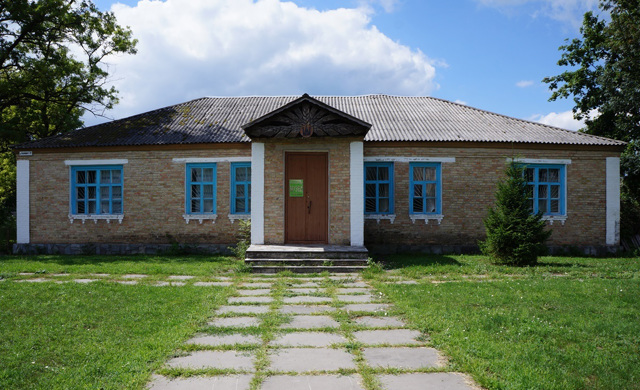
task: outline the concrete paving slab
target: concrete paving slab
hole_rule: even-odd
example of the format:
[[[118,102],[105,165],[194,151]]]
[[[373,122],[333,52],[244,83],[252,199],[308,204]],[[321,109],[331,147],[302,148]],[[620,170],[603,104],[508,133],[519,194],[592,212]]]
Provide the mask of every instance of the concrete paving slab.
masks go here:
[[[234,283],[228,282],[196,282],[192,284],[195,286],[218,286],[225,287],[230,286]]]
[[[365,288],[370,286],[363,282],[348,282],[342,284],[341,287],[346,288]]]
[[[252,375],[219,376],[209,377],[199,377],[177,378],[170,379],[159,375],[154,375],[149,386],[149,390],[209,390],[213,389],[218,390],[249,390]]]
[[[144,274],[124,274],[126,275],[122,275],[119,277],[126,279],[138,279],[145,278],[148,276]]]
[[[373,330],[357,331],[353,333],[355,339],[360,342],[370,345],[388,344],[391,345],[414,344],[419,344],[421,343],[415,339],[420,336],[420,332],[408,329],[391,329],[389,330]]]
[[[218,318],[215,318],[207,324],[211,326],[222,327],[232,327],[243,328],[255,326],[259,326],[260,322],[259,318],[255,317],[222,317]]]
[[[172,282],[160,281],[156,283],[155,282],[154,286],[160,286],[158,287],[167,286],[184,286],[187,284],[184,282]],[[135,282],[136,281],[132,281],[128,283]]]
[[[470,384],[466,377],[457,373],[408,373],[410,374],[388,375],[381,375],[379,378],[382,384],[383,389],[388,390],[473,390],[474,386]]]
[[[335,291],[339,294],[352,294],[363,293],[367,293],[371,292],[371,288],[339,288]]]
[[[231,369],[246,371],[253,371],[253,357],[249,352],[227,351],[196,351],[187,356],[170,359],[166,365],[173,368],[182,368],[193,369],[208,368]]]
[[[69,274],[65,273],[56,273],[52,274],[49,274],[49,276],[54,277],[62,277],[69,276]]]
[[[272,350],[270,355],[271,363],[270,369],[285,372],[332,371],[342,369],[355,369],[356,365],[353,360],[353,355],[343,350],[324,348],[292,348],[290,349],[280,349]]]
[[[309,294],[323,292],[325,291],[323,289],[313,288],[289,288],[288,291],[295,294]]]
[[[357,375],[313,375],[309,376],[301,375],[293,376],[278,375],[265,378],[260,390],[328,390],[364,390],[361,384],[361,378]]]
[[[194,344],[212,346],[230,345],[237,344],[259,344],[262,342],[260,338],[253,335],[233,334],[227,334],[223,335],[199,335],[190,339],[186,341],[186,344]]]
[[[242,282],[241,287],[246,288],[270,288],[272,285],[272,283],[260,282],[256,283],[243,283]]]
[[[402,327],[406,325],[402,320],[396,317],[382,317],[366,316],[362,316],[364,317],[359,317],[354,320],[355,324],[371,327]]]
[[[364,295],[348,295],[342,294],[337,296],[337,297],[341,302],[360,303],[368,303],[372,302],[373,298],[373,296],[368,294]]]
[[[167,278],[171,280],[189,280],[194,278],[194,276],[188,275],[171,275]]]
[[[42,278],[35,278],[33,279],[26,279],[16,280],[16,282],[23,283],[23,282],[32,283],[39,283],[48,281],[48,279]]]
[[[121,284],[126,285],[134,285],[138,284],[138,281],[134,280],[127,280],[125,281],[117,281],[115,282]]]
[[[318,285],[318,283],[311,281],[306,281],[308,282],[298,283],[300,284],[295,284],[296,287],[317,287]]]
[[[272,291],[269,289],[239,289],[238,288],[237,293],[242,296],[252,296],[267,295]]]
[[[295,332],[293,333],[288,333],[278,336],[271,342],[273,345],[297,347],[305,346],[314,347],[326,347],[334,344],[347,342],[347,340],[341,335],[333,333],[319,332]]]
[[[387,304],[365,303],[360,303],[358,304],[350,304],[343,306],[343,310],[350,311],[375,312],[385,312],[391,310],[391,305]]]
[[[332,312],[338,309],[330,306],[324,305],[284,305],[279,308],[280,313],[285,314],[310,314],[328,312]]]
[[[436,349],[431,348],[421,347],[416,348],[404,347],[396,347],[394,348],[364,348],[363,355],[369,366],[374,367],[390,368],[409,369],[415,369],[439,367],[442,360]]]
[[[89,276],[98,277],[108,277],[111,275],[107,273],[92,273],[88,275],[91,275]]]
[[[340,324],[332,318],[328,316],[316,315],[297,315],[292,318],[292,321],[281,326],[283,328],[298,328],[302,329],[323,328],[327,327],[338,328]]]
[[[36,274],[32,272],[21,272],[19,273],[18,274],[18,275],[23,276],[30,276]]]
[[[243,314],[259,314],[266,313],[270,310],[268,306],[242,306],[221,306],[217,311],[218,314],[234,313]]]
[[[232,297],[228,299],[228,303],[268,303],[273,302],[274,298],[267,296],[250,296],[246,297]]]
[[[296,296],[294,297],[287,297],[283,298],[283,303],[287,304],[290,303],[327,303],[332,301],[332,299],[328,297],[305,296]]]
[[[85,284],[95,282],[99,280],[95,279],[86,279],[82,278],[84,279],[74,279],[73,281],[77,283],[80,283]]]
[[[397,281],[385,282],[388,284],[396,284],[413,285],[418,284],[418,282],[414,280],[400,280],[402,281]]]

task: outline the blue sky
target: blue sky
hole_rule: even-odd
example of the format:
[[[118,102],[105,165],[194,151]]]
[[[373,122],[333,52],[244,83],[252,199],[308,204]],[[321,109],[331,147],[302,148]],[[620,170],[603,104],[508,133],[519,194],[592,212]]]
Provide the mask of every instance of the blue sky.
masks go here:
[[[121,103],[107,116],[119,118],[204,96],[269,95],[357,95],[373,93],[432,96],[515,117],[537,121],[576,130],[581,124],[571,119],[572,100],[548,102],[550,93],[542,78],[563,72],[556,64],[560,56],[558,48],[568,38],[578,37],[583,12],[596,9],[596,0],[298,0],[286,2],[277,0],[168,0],[162,1],[100,0],[95,3],[103,10],[113,11],[121,24],[130,26],[140,42],[137,56],[124,56],[108,60],[112,82],[121,93]],[[86,125],[105,121],[87,116]]]

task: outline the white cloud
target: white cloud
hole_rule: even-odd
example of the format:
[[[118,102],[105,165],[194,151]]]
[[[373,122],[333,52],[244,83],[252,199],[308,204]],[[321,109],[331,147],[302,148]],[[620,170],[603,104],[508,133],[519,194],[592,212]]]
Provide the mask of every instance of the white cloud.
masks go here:
[[[120,91],[121,102],[110,115],[114,117],[121,117],[204,96],[273,95],[300,94],[307,92],[313,95],[352,95],[374,93],[384,93],[400,95],[427,95],[438,87],[434,80],[436,63],[420,51],[397,43],[378,30],[370,21],[371,11],[365,7],[322,11],[300,7],[291,2],[275,0],[175,0],[157,1],[141,0],[134,8],[116,3],[112,8],[120,24],[130,26],[139,43],[137,55],[111,59],[111,70],[116,88]],[[393,7],[394,0],[377,0],[384,6]]]
[[[546,115],[540,114],[536,114],[530,117],[529,120],[548,125],[570,130],[579,130],[585,126],[584,121],[574,119],[573,113],[570,109],[569,111],[559,112],[560,113],[552,112]]]
[[[521,80],[516,83],[516,86],[520,88],[525,88],[533,85],[534,83],[533,81],[529,80]]]
[[[457,99],[453,102],[461,105],[468,105],[467,102],[462,100]]]
[[[556,20],[569,23],[576,27],[581,25],[584,13],[587,11],[596,9],[598,4],[599,0],[475,0],[479,3],[486,6],[493,7],[508,12],[513,12],[517,7],[521,7],[525,5],[529,5],[535,9],[531,14],[532,17],[544,16]]]

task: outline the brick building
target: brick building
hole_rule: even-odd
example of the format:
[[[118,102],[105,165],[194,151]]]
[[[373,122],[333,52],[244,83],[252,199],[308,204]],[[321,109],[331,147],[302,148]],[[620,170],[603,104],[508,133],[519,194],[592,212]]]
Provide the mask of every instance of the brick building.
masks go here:
[[[153,252],[175,242],[217,252],[234,243],[239,219],[252,219],[251,241],[255,244],[320,244],[358,246],[389,250],[471,251],[484,236],[483,218],[494,201],[496,186],[510,158],[526,164],[526,177],[533,191],[532,211],[542,213],[554,231],[548,245],[581,247],[591,252],[619,246],[619,157],[625,143],[508,117],[433,98],[375,95],[352,97],[250,97],[204,98],[17,146],[18,192],[18,241],[14,251],[126,253]]]

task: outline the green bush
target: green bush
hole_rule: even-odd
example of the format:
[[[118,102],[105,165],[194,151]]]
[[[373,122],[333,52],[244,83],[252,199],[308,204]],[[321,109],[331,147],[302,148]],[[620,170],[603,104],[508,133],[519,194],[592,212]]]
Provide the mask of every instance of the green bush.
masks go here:
[[[241,260],[245,259],[247,250],[250,245],[251,235],[251,220],[239,220],[239,229],[237,235],[238,242],[235,247],[231,247],[229,248],[234,255],[236,257]]]
[[[491,258],[495,264],[526,266],[536,264],[538,256],[546,250],[544,243],[551,235],[551,231],[545,229],[546,222],[542,218],[541,214],[532,214],[529,202],[528,188],[523,173],[524,169],[519,163],[511,162],[506,169],[506,178],[498,183],[495,206],[490,209],[487,217],[484,221],[487,237],[485,241],[478,242],[483,253]]]

